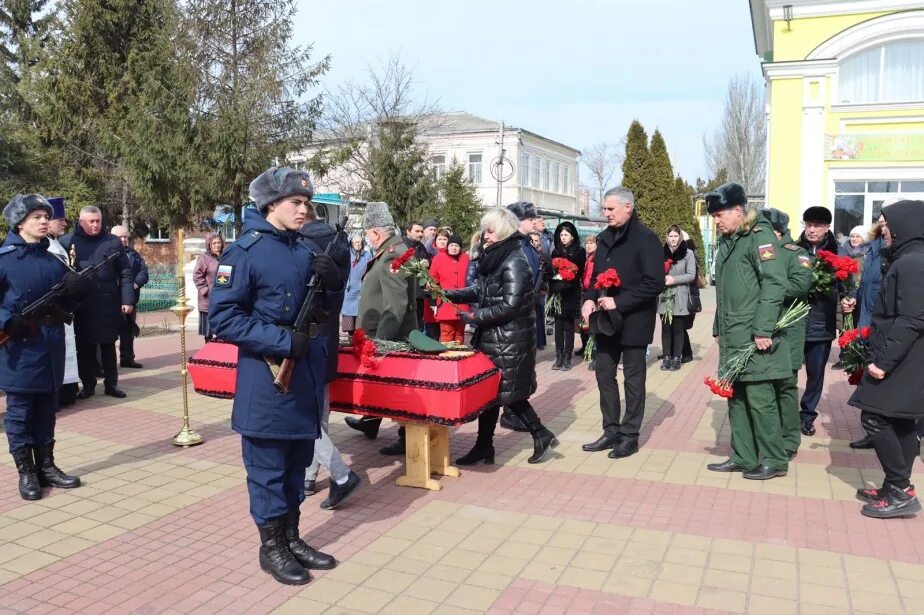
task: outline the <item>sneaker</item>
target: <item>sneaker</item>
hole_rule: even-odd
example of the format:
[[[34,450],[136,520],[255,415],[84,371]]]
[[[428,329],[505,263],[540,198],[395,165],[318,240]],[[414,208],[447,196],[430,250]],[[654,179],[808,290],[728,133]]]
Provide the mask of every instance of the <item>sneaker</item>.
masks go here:
[[[863,506],[861,513],[865,516],[876,518],[891,518],[912,516],[921,511],[921,505],[916,496],[913,484],[903,490],[888,484],[883,490],[887,490],[883,498],[873,503],[869,503]]]
[[[864,489],[858,489],[856,493],[856,498],[865,503],[875,504],[877,502],[883,499],[886,495],[886,490],[883,488],[866,488]]]

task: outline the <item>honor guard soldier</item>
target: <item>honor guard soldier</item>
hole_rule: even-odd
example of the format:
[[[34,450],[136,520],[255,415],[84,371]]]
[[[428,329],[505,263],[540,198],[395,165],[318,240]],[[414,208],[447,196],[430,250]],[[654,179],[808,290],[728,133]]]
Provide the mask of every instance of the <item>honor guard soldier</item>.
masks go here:
[[[719,337],[719,365],[723,365],[736,354],[755,344],[758,349],[733,385],[734,393],[728,401],[732,454],[725,462],[707,465],[709,470],[720,472],[743,472],[744,479],[765,480],[787,474],[789,460],[783,445],[778,400],[779,383],[793,374],[785,337],[772,338],[775,326],[784,312],[787,285],[785,264],[780,255],[782,248],[769,223],[756,209],[748,208],[744,190],[739,184],[727,183],[706,195],[707,208],[722,235],[719,241],[716,270],[717,306],[712,335]]]
[[[805,319],[779,331],[778,336],[786,340],[790,354],[792,373],[791,377],[781,380],[778,391],[778,399],[783,443],[789,459],[795,458],[801,443],[800,420],[797,379],[798,371],[803,362],[805,333]],[[806,300],[812,283],[813,269],[811,259],[806,250],[794,242],[790,234],[788,214],[774,208],[762,210],[782,245],[780,256],[785,265],[786,273],[786,296],[783,307],[786,311],[797,302]]]
[[[45,197],[37,194],[17,194],[4,208],[3,215],[11,228],[0,250],[0,325],[7,337],[0,350],[0,389],[6,393],[6,412],[4,424],[10,450],[19,474],[19,489],[22,499],[40,500],[42,486],[73,488],[80,486],[80,478],[67,475],[56,466],[54,459],[55,413],[58,407],[58,392],[64,377],[65,349],[64,318],[72,307],[69,303],[80,296],[83,283],[66,265],[49,251],[48,228],[53,209]],[[64,279],[64,294],[38,318],[23,318],[22,310],[45,295]]]
[[[246,472],[251,514],[260,532],[259,560],[261,568],[283,584],[300,585],[310,581],[309,569],[331,569],[337,564],[334,558],[309,547],[299,536],[300,506],[305,497],[305,472],[312,460],[315,440],[319,437],[319,418],[323,401],[325,378],[325,358],[323,353],[309,353],[310,333],[291,330],[308,292],[308,284],[313,272],[318,274],[324,288],[336,290],[340,280],[335,263],[328,255],[312,253],[297,233],[306,220],[314,191],[307,173],[291,169],[271,167],[250,184],[250,194],[258,210],[245,210],[242,236],[221,255],[209,307],[209,329],[219,338],[239,346],[235,397],[232,410],[232,428],[242,436],[242,454]],[[267,359],[292,358],[295,364],[287,394],[277,391]]]

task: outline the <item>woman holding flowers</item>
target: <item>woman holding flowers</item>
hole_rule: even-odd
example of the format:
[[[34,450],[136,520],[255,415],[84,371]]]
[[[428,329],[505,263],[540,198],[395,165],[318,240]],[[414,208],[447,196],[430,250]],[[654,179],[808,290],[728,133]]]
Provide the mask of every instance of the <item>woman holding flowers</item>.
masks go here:
[[[691,284],[695,283],[696,273],[696,265],[695,256],[682,239],[682,232],[679,226],[671,225],[667,233],[666,242],[663,247],[665,263],[665,291],[661,293],[657,312],[661,317],[661,330],[663,359],[661,370],[678,371],[681,366],[681,360],[684,343],[684,335],[690,315],[689,305]]]
[[[860,420],[872,443],[885,475],[882,488],[857,490],[857,498],[866,503],[861,513],[877,519],[912,515],[921,510],[911,479],[912,466],[920,448],[915,427],[916,420],[924,418],[924,380],[921,368],[924,363],[924,284],[920,283],[924,275],[924,201],[905,200],[882,209],[884,243],[890,250],[891,263],[883,278],[878,300],[873,312],[867,357],[869,361],[858,387],[847,403],[861,410]]]
[[[527,462],[540,463],[557,443],[554,434],[544,427],[529,401],[537,386],[535,370],[536,356],[536,320],[533,273],[522,247],[523,237],[517,230],[519,223],[514,214],[505,209],[491,209],[481,218],[481,227],[484,233],[484,247],[478,262],[478,278],[473,286],[444,292],[446,299],[457,304],[478,304],[470,311],[460,313],[462,321],[476,327],[471,342],[472,347],[486,354],[501,372],[501,381],[495,403],[478,417],[478,435],[474,446],[470,452],[455,462],[459,465],[471,465],[483,461],[489,464],[494,462],[493,437],[501,406],[505,406],[527,426],[533,437],[534,452]]]
[[[572,356],[574,349],[575,323],[580,315],[582,290],[581,285],[586,258],[586,252],[581,246],[578,232],[573,223],[566,221],[559,224],[554,233],[554,247],[552,253],[552,278],[549,284],[550,299],[548,304],[550,313],[554,316],[554,326],[556,358],[552,370],[570,370],[572,366]]]
[[[438,253],[433,259],[430,268],[430,273],[434,280],[443,290],[453,290],[465,287],[466,275],[469,263],[469,256],[462,251],[462,240],[459,235],[454,234],[449,237],[446,250]],[[439,342],[456,342],[460,344],[464,344],[464,332],[465,326],[459,316],[459,311],[468,311],[468,305],[455,305],[444,302],[438,302],[436,318],[439,322],[440,332]]]

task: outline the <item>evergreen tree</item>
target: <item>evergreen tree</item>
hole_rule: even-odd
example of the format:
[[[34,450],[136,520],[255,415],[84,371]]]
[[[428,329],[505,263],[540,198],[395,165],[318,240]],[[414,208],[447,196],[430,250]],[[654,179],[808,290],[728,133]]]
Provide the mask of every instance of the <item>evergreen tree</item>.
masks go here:
[[[416,141],[416,128],[414,123],[399,119],[381,121],[376,128],[377,133],[369,149],[369,185],[363,196],[368,201],[383,201],[389,204],[392,215],[399,224],[436,207],[436,202],[433,178],[426,161],[425,151]]]
[[[436,184],[438,195],[436,206],[419,214],[419,218],[432,216],[439,220],[441,225],[448,226],[466,242],[479,226],[480,217],[483,212],[483,204],[477,193],[472,181],[467,177],[464,166],[454,160],[452,164]]]
[[[209,171],[199,179],[204,183],[212,204],[225,204],[233,207],[238,228],[241,223],[242,206],[249,200],[248,184],[274,160],[283,165],[287,155],[303,148],[310,142],[320,108],[320,97],[306,97],[329,67],[329,58],[311,63],[311,47],[293,46],[293,20],[297,7],[296,0],[189,0],[187,7],[189,18],[188,29],[198,44],[195,61],[198,70],[197,117],[200,147]]]
[[[637,203],[645,197],[645,193],[648,187],[648,180],[646,174],[649,168],[650,153],[648,147],[648,137],[646,131],[638,120],[634,120],[629,127],[626,139],[625,157],[622,166],[623,176],[622,185],[632,191]]]
[[[658,237],[663,239],[669,226],[677,223],[676,200],[676,195],[674,187],[674,175],[668,152],[663,137],[659,131],[655,130],[650,143],[649,156],[641,168],[645,188],[641,196],[636,195],[636,209],[642,222],[656,233]]]

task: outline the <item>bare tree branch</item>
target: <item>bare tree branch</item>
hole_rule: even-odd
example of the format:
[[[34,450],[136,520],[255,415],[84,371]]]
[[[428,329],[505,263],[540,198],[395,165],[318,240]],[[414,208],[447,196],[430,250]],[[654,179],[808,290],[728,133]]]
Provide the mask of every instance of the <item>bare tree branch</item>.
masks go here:
[[[710,177],[715,177],[723,168],[726,172],[729,180],[741,184],[749,194],[763,194],[765,189],[767,127],[763,86],[748,75],[740,75],[730,79],[722,122],[713,135],[703,137],[705,163]]]
[[[588,186],[591,196],[591,201],[599,206],[602,202],[604,193],[609,186],[613,177],[620,168],[624,158],[625,138],[619,143],[600,142],[584,148],[581,160],[590,173],[593,180],[592,184]]]

